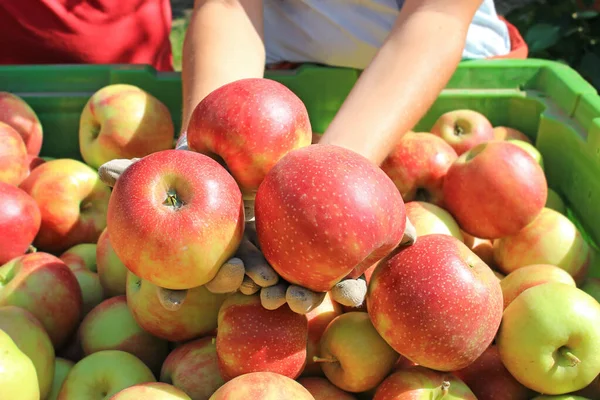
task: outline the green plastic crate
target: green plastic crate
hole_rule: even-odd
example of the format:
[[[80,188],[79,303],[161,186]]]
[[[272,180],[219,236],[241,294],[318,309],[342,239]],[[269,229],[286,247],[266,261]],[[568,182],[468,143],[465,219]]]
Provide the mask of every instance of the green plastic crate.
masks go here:
[[[445,89],[414,130],[427,131],[442,113],[453,109],[467,108],[483,112],[494,125],[507,125],[523,131],[533,140],[543,156],[549,186],[560,194],[568,205],[570,215],[592,243],[600,243],[600,98],[596,90],[572,69],[562,64],[544,60],[520,60],[468,61],[461,63]],[[81,159],[78,144],[78,127],[80,114],[89,97],[97,90],[109,84],[126,83],[137,85],[163,101],[169,108],[178,133],[181,121],[181,78],[179,73],[158,73],[148,66],[95,65],[91,66],[69,65],[0,67],[0,90],[12,92],[24,98],[38,114],[44,127],[43,155],[53,157],[67,157]],[[314,131],[321,132],[325,130],[361,73],[356,70],[306,65],[294,71],[269,71],[266,76],[284,84],[296,93],[306,104]],[[592,276],[600,276],[600,268],[593,268]]]

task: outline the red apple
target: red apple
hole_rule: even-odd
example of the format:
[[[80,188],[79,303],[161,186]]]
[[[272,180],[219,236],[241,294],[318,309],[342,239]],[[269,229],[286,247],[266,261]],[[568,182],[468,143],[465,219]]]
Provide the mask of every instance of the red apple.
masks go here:
[[[39,208],[33,198],[24,191],[16,186],[6,183],[0,182],[0,204],[2,204],[2,212],[0,212],[0,231],[5,239],[11,238],[9,240],[0,240],[0,265],[6,263],[12,259],[24,254],[33,241],[39,231],[41,223],[41,216]]]
[[[399,353],[419,365],[441,371],[452,371],[466,367],[481,355],[494,339],[502,318],[503,300],[500,284],[490,268],[463,243],[452,236],[440,234],[421,236],[414,244],[396,251],[376,268],[370,280],[367,296],[367,308],[374,325],[381,336]]]
[[[237,376],[253,372],[272,372],[296,379],[302,371],[306,362],[308,331],[308,325],[306,316],[293,312],[286,304],[274,310],[268,310],[263,307],[259,295],[247,295],[237,292],[226,299],[219,312],[216,340],[216,347],[220,370],[223,378],[227,381]]]
[[[222,386],[211,396],[210,400],[247,400],[251,399],[262,400],[280,400],[284,399],[303,400],[315,400],[308,390],[296,381],[284,375],[266,371],[248,373],[237,377],[226,383]]]
[[[0,122],[0,183],[5,183],[14,185],[18,185],[26,178],[29,173],[29,162],[25,145],[17,131],[7,124]]]
[[[444,191],[445,207],[455,218],[463,230],[473,236],[483,239],[494,239],[514,235],[535,219],[545,205],[547,194],[547,182],[543,171],[538,163],[524,150],[510,142],[500,141],[491,141],[479,145],[459,157],[449,169],[444,182]]]
[[[303,377],[296,380],[308,390],[314,398],[314,400],[357,400],[353,395],[338,388],[325,378],[321,377]]]
[[[217,156],[224,161],[228,169],[239,184],[244,195],[253,195],[268,172],[288,151],[311,145],[312,131],[308,114],[305,105],[293,92],[281,83],[269,79],[259,78],[242,79],[223,85],[206,96],[194,109],[187,130],[188,143],[190,150]]]
[[[0,92],[0,121],[12,126],[19,134],[24,142],[28,154],[35,156],[39,155],[42,146],[43,138],[43,130],[38,116],[28,103],[22,98],[15,94],[7,92]]]
[[[20,186],[25,191],[35,199],[41,211],[41,227],[33,245],[40,250],[55,254],[59,254],[80,243],[96,243],[100,234],[106,226],[106,212],[110,195],[110,189],[100,181],[97,172],[87,165],[74,159],[55,159],[36,167]]]
[[[423,200],[438,205],[443,205],[443,181],[448,169],[458,156],[453,148],[441,138],[429,133],[423,133],[407,132],[399,141],[381,165],[382,170],[390,177],[402,195],[404,201],[409,202],[416,200]]]
[[[244,228],[244,207],[241,192],[235,181],[222,166],[207,156],[190,151],[164,150],[147,156],[128,167],[119,178],[113,189],[108,208],[108,232],[112,246],[118,257],[129,270],[141,278],[161,287],[172,289],[187,289],[203,285],[211,280],[223,264],[234,254],[242,239]]]
[[[441,115],[436,121],[430,131],[433,134],[440,137],[450,144],[459,156],[471,149],[480,144],[494,139],[494,134],[492,125],[485,115],[473,110],[462,109],[447,112]]]
[[[97,242],[96,253],[96,260],[99,279],[103,288],[104,296],[107,298],[126,294],[126,283],[128,270],[115,253],[110,241],[106,227],[101,234]]]
[[[42,324],[50,337],[55,349],[60,349],[75,330],[79,324],[82,311],[82,293],[74,274],[65,263],[58,258],[50,254],[42,252],[36,252],[15,258],[0,267],[0,306],[11,305],[21,307],[32,313]]]
[[[380,168],[355,152],[337,146],[317,144],[290,152],[267,174],[257,193],[255,203],[256,232],[265,258],[283,279],[315,291],[326,292],[347,275],[356,279],[369,267],[396,247],[402,239],[406,223],[404,204],[399,191]]]
[[[493,128],[494,140],[520,140],[532,144],[532,142],[530,138],[522,132],[516,129],[504,126],[497,126]]]

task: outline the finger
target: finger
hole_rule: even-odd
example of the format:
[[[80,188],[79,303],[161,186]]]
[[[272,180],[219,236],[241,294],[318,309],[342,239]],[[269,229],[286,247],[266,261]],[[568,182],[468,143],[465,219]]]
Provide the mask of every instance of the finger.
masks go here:
[[[417,239],[417,234],[416,229],[409,219],[410,218],[406,217],[406,225],[403,237],[400,243],[400,245],[405,246],[409,246],[415,243]]]
[[[295,285],[291,285],[287,288],[286,295],[286,300],[291,310],[299,314],[305,314],[309,312],[320,305],[325,298],[326,292],[315,292],[303,287]]]
[[[181,307],[185,301],[188,291],[189,290],[175,290],[157,287],[157,295],[160,303],[163,307],[169,311],[176,311],[181,308]]]
[[[102,165],[98,168],[98,175],[101,181],[109,187],[113,187],[120,176],[128,167],[140,159],[138,158],[131,159],[115,159],[107,162]]]
[[[288,285],[285,281],[276,285],[264,288],[262,288],[260,293],[261,303],[264,308],[268,310],[274,310],[280,307],[286,303],[286,293]]]
[[[279,277],[275,270],[270,266],[265,258],[259,250],[246,238],[244,238],[241,243],[237,251],[236,256],[240,258],[243,262],[245,267],[245,273],[257,284],[262,287],[267,287],[275,285],[279,282]]]
[[[258,292],[261,288],[259,285],[254,282],[251,278],[246,275],[244,278],[242,283],[239,289],[241,293],[245,294],[246,295],[252,295]]]
[[[365,280],[361,279],[347,279],[340,282],[333,287],[330,292],[331,298],[338,303],[350,307],[359,307],[364,301],[367,291],[367,284]]]
[[[240,259],[235,257],[230,259],[224,264],[221,267],[214,278],[204,286],[212,293],[217,294],[231,293],[236,291],[239,289],[243,282],[245,274],[245,269],[243,261]]]

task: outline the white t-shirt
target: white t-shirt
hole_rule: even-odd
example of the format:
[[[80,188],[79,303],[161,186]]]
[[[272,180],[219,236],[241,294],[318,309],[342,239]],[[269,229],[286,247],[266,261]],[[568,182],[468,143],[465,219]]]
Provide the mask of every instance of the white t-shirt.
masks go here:
[[[267,63],[276,63],[281,61],[318,63],[334,66],[364,69],[371,60],[389,33],[399,12],[398,0],[265,0],[264,17],[265,44],[267,55]],[[477,59],[510,53],[511,46],[507,28],[504,22],[498,19],[493,0],[483,0],[470,26],[463,54],[463,59]]]

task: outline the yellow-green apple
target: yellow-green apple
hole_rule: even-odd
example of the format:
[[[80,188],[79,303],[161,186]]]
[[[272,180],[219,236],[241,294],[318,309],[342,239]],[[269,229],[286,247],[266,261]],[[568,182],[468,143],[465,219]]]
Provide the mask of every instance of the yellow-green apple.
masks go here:
[[[263,253],[268,262],[285,281],[319,292],[326,292],[345,277],[358,278],[370,266],[384,257],[399,244],[403,236],[406,224],[404,204],[400,193],[386,174],[376,165],[357,153],[334,145],[318,144],[295,150],[287,154],[269,171],[258,190],[255,201],[255,218],[257,236]]]
[[[543,156],[536,147],[532,144],[528,142],[520,140],[514,139],[510,139],[506,142],[514,144],[518,146],[524,150],[533,157],[543,170],[544,168]]]
[[[600,373],[600,353],[597,348],[600,341],[600,304],[592,297],[578,288],[561,282],[549,282],[527,289],[514,299],[504,311],[503,319],[496,341],[502,361],[508,370],[520,383],[537,392],[552,395],[565,394],[582,389],[590,384]]]
[[[183,391],[172,385],[160,382],[151,382],[147,383],[143,383],[134,385],[124,389],[112,396],[109,400],[189,400],[193,399]]]
[[[576,283],[570,274],[564,270],[553,265],[545,264],[534,264],[525,266],[512,271],[501,280],[500,285],[502,289],[504,301],[504,309],[522,292],[534,286],[549,282],[561,282],[575,287]]]
[[[76,244],[85,243],[96,243],[100,234],[106,226],[106,215],[110,194],[110,188],[101,182],[95,170],[78,160],[65,158],[48,161],[34,169],[28,177],[21,183],[20,187],[35,199],[41,211],[41,227],[33,245],[40,250],[56,254],[60,254]]]
[[[531,399],[532,400],[592,400],[592,399],[585,397],[570,394],[566,394],[564,395],[543,395],[537,396]]]
[[[43,252],[34,252],[15,258],[0,267],[0,306],[13,305],[26,309],[34,315],[41,323],[51,339],[55,349],[60,349],[75,330],[80,322],[82,306],[82,296],[80,287],[74,274],[60,259],[53,255]]]
[[[128,387],[147,382],[156,382],[156,378],[148,367],[137,357],[129,353],[118,350],[103,350],[87,356],[75,364],[67,376],[58,395],[58,400],[71,400],[90,399],[107,400],[120,391]]]
[[[455,218],[462,230],[476,237],[484,239],[493,239],[513,235],[517,233],[536,218],[545,204],[547,196],[547,182],[543,171],[540,166],[525,150],[506,141],[490,141],[479,145],[460,156],[449,169],[446,175],[443,188],[445,207]]]
[[[566,214],[566,207],[564,202],[562,198],[554,189],[548,188],[548,194],[546,203],[545,207],[553,209],[558,212],[562,214]]]
[[[96,253],[96,260],[99,279],[102,286],[105,298],[126,294],[126,285],[128,270],[115,253],[110,241],[106,227],[101,234],[97,242]]]
[[[421,201],[410,201],[405,204],[406,215],[413,225],[417,233],[417,237],[435,233],[445,234],[453,236],[462,241],[464,240],[463,235],[460,228],[451,214],[443,208],[432,203]]]
[[[49,336],[42,325],[33,314],[22,308],[14,306],[2,306],[0,309],[0,329],[9,335],[22,352],[32,360],[36,371],[39,389],[41,399],[46,399],[51,389],[54,372],[55,351]]]
[[[532,143],[531,139],[527,135],[520,131],[514,128],[503,126],[497,126],[493,128],[494,138],[496,140],[509,140],[513,139],[520,140],[525,142]]]
[[[318,348],[323,333],[330,322],[336,317],[343,313],[343,307],[338,303],[332,300],[330,294],[326,293],[322,302],[312,310],[305,314],[308,322],[308,332],[307,351],[306,364],[301,376],[324,376],[320,363],[313,362],[313,357],[318,354]]]
[[[187,342],[175,348],[168,356],[163,363],[160,375],[160,381],[171,384],[187,393],[194,400],[207,400],[220,387],[225,383],[219,369],[216,351],[216,347],[213,336],[209,336]]]
[[[9,334],[0,329],[0,354],[3,354],[0,358],[0,385],[2,398],[8,400],[16,399],[23,400],[40,400],[40,392],[36,370],[32,361],[15,343]]]
[[[129,270],[141,278],[168,289],[188,289],[203,285],[211,280],[222,266],[235,252],[241,242],[244,230],[244,206],[241,192],[232,176],[220,165],[209,157],[192,151],[164,150],[144,157],[127,168],[120,176],[113,188],[108,207],[108,232],[111,244],[117,256]]]
[[[41,216],[39,208],[34,199],[28,194],[17,186],[2,182],[0,182],[0,202],[2,205],[2,212],[0,212],[0,231],[5,240],[0,241],[0,266],[14,258],[24,254],[32,243],[39,231],[41,223]]]
[[[29,163],[25,145],[19,134],[10,126],[4,123],[0,122],[0,181],[12,185],[18,185],[26,178],[29,173]]]
[[[592,252],[591,248],[578,229],[569,218],[555,210],[547,208],[543,208],[539,215],[531,223],[515,234],[498,239],[494,241],[494,259],[500,271],[507,274],[526,265],[539,264],[549,264],[562,268],[572,276],[577,284],[583,283],[589,269]]]
[[[133,316],[141,328],[155,336],[171,342],[183,342],[203,336],[208,334],[217,328],[217,318],[219,309],[227,295],[223,294],[215,294],[211,292],[204,286],[199,286],[189,290],[185,301],[179,309],[166,312],[160,303],[157,293],[158,288],[150,282],[142,279],[130,272],[128,275],[126,296],[128,305]]]
[[[596,277],[588,277],[580,287],[583,291],[587,293],[593,297],[599,302],[600,302],[600,278]]]
[[[435,122],[430,131],[431,133],[444,139],[456,152],[459,156],[480,144],[494,139],[494,134],[493,127],[485,115],[473,110],[465,109],[459,109],[447,112],[441,115]]]
[[[441,138],[426,132],[409,132],[404,134],[386,158],[381,165],[382,170],[387,174],[397,187],[406,202],[421,200],[441,206],[443,202],[443,181],[448,169],[457,158],[455,150]]]
[[[351,394],[342,390],[323,377],[301,377],[296,380],[311,393],[315,400],[356,400],[356,398]]]
[[[244,295],[239,291],[226,298],[219,311],[216,339],[216,348],[220,370],[225,382],[237,376],[253,372],[273,372],[295,379],[299,376],[303,369],[306,361],[308,333],[308,325],[306,316],[293,312],[286,304],[274,310],[268,310],[263,307],[259,295]]]
[[[573,395],[582,396],[584,400],[600,399],[600,375],[594,379],[589,385],[580,390],[576,391],[572,393]],[[580,400],[576,398],[575,400]]]
[[[133,354],[143,362],[157,375],[160,370],[161,366],[168,353],[168,345],[167,341],[156,337],[142,329],[135,320],[127,304],[126,296],[122,295],[106,299],[87,314],[79,326],[79,332],[82,348],[86,356],[103,350],[120,350]]]
[[[493,241],[489,239],[483,239],[475,237],[462,230],[460,231],[463,236],[463,242],[492,269],[496,270],[497,268],[494,261],[493,254]]]
[[[48,396],[47,400],[57,400],[58,395],[67,376],[75,364],[75,362],[60,357],[56,357],[54,365],[54,375],[51,390]]]
[[[478,358],[493,341],[501,321],[503,308],[503,299],[499,281],[488,266],[461,241],[452,236],[440,234],[431,234],[420,237],[413,245],[397,249],[376,268],[370,280],[367,295],[367,307],[374,326],[382,337],[399,353],[419,365],[441,371],[452,371],[464,368]]]
[[[260,372],[250,372],[237,377],[229,381],[219,388],[208,400],[246,400],[250,399],[273,400],[289,399],[300,400],[315,400],[308,390],[295,380],[283,375],[273,372],[264,371]]]
[[[224,161],[228,169],[238,183],[244,195],[252,198],[268,171],[289,151],[311,145],[312,131],[308,114],[305,105],[292,91],[282,84],[273,80],[262,78],[250,78],[237,80],[219,87],[207,95],[194,109],[187,128],[187,137],[189,149],[215,157]]]
[[[11,126],[18,132],[25,144],[28,154],[36,156],[40,153],[43,141],[43,129],[40,121],[36,113],[24,99],[16,94],[4,91],[0,93],[0,121]]]
[[[411,400],[420,399],[443,400],[476,400],[478,399],[466,384],[462,380],[452,373],[436,371],[422,366],[413,366],[395,372],[388,376],[378,387],[372,400]]]
[[[319,356],[313,360],[320,362],[324,374],[334,385],[343,390],[356,393],[367,391],[376,388],[392,370],[400,355],[378,334],[366,312],[349,312],[338,316],[328,325],[322,336],[319,347]]]
[[[530,400],[534,392],[517,381],[510,373],[502,363],[497,346],[491,344],[484,352],[481,356],[468,366],[460,370],[452,372],[467,385],[475,395],[478,400]]]
[[[81,114],[79,128],[79,140],[80,152],[83,160],[94,169],[113,159],[123,159],[140,158],[155,152],[173,148],[174,140],[174,126],[169,110],[162,102],[152,95],[138,87],[128,84],[113,84],[101,88],[90,97]]]
[[[82,316],[84,316],[96,306],[101,303],[104,299],[103,289],[97,273],[96,256],[96,244],[92,243],[82,243],[72,247],[60,255],[60,258],[73,272],[78,282],[82,292],[83,300],[83,305]]]

